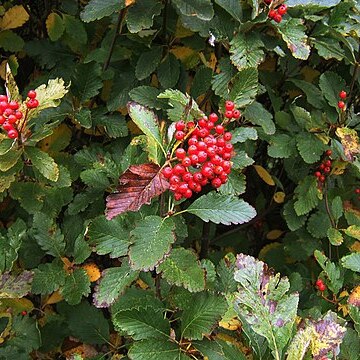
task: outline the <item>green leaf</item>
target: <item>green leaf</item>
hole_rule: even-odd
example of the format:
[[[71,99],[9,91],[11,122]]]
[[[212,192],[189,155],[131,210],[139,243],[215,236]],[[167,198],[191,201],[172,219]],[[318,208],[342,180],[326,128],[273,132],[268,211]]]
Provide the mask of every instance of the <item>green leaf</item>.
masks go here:
[[[331,291],[335,294],[337,294],[340,289],[342,288],[343,284],[343,275],[341,269],[334,263],[329,260],[323,253],[318,250],[315,250],[314,254],[315,258],[325,273],[329,281],[328,286]]]
[[[125,290],[131,283],[137,279],[139,272],[137,271],[133,271],[125,261],[121,264],[121,267],[117,267],[106,269],[102,272],[102,276],[100,280],[95,289],[95,292],[93,298],[94,305],[98,308],[109,307]]]
[[[79,339],[80,341],[91,344],[103,344],[107,342],[109,338],[109,325],[108,321],[103,315],[102,311],[90,305],[87,301],[84,301],[80,304],[71,306],[62,301],[57,307],[59,313],[65,317],[68,326],[71,332],[71,335]]]
[[[28,213],[33,214],[41,210],[43,206],[46,195],[44,189],[41,185],[37,183],[25,182],[17,182],[11,185],[10,194],[13,199],[18,200],[20,204]]]
[[[80,18],[85,22],[89,22],[100,19],[106,16],[112,15],[115,11],[116,13],[125,7],[125,0],[108,0],[104,2],[103,0],[90,0],[87,4],[82,12],[81,11]]]
[[[216,290],[225,293],[232,293],[236,291],[237,287],[237,283],[234,278],[234,273],[236,266],[236,258],[232,253],[228,253],[223,259],[221,259],[216,269],[217,274],[216,285]]]
[[[48,15],[48,16],[46,20],[46,27],[48,34],[49,37],[51,41],[56,41],[61,38],[64,32],[65,28],[64,22],[62,17],[58,14],[54,12],[53,12]]]
[[[135,73],[136,77],[138,80],[142,80],[146,78],[152,74],[156,69],[158,66],[161,60],[163,51],[161,47],[155,47],[149,51],[143,52],[139,57],[136,66]]]
[[[273,117],[271,113],[266,110],[263,105],[255,101],[245,109],[243,115],[247,120],[256,125],[257,125],[261,126],[265,133],[269,135],[270,135],[274,134],[276,129],[273,121]]]
[[[331,206],[331,212],[333,217],[336,223],[342,216],[343,214],[343,208],[342,199],[340,196],[336,196],[332,201]]]
[[[234,18],[238,21],[241,22],[242,18],[242,5],[236,0],[215,0],[215,4],[216,3],[224,9]]]
[[[351,270],[356,272],[360,272],[360,253],[352,253],[350,254],[345,256],[341,258],[341,263],[343,267]]]
[[[262,49],[264,45],[257,33],[253,33],[245,34],[239,32],[230,42],[230,58],[232,62],[237,68],[240,71],[247,68],[256,68],[264,59],[265,55]]]
[[[61,293],[66,301],[71,305],[76,305],[80,303],[83,295],[88,296],[90,292],[90,281],[88,276],[85,270],[77,268],[71,273],[66,276],[64,285],[61,291]]]
[[[324,151],[327,148],[325,144],[313,134],[302,132],[296,136],[297,147],[301,156],[306,163],[311,164],[319,161]]]
[[[66,34],[68,35],[79,43],[82,44],[86,44],[88,36],[83,23],[82,24],[81,20],[73,16],[66,14],[62,14],[64,22]]]
[[[318,238],[323,238],[327,236],[328,232],[331,228],[331,223],[328,214],[322,211],[318,211],[314,213],[310,216],[310,217],[307,224],[307,229],[311,234],[313,237]]]
[[[157,76],[159,81],[163,88],[170,88],[175,86],[178,81],[180,73],[180,66],[179,62],[175,56],[171,53],[169,53],[167,57],[161,62],[157,69]]]
[[[327,231],[327,236],[331,244],[335,246],[338,246],[342,244],[344,239],[340,231],[334,228],[330,227]]]
[[[248,154],[244,151],[236,149],[235,156],[231,159],[233,163],[233,169],[236,170],[241,170],[253,164],[254,162],[254,160],[248,156]]]
[[[323,109],[325,105],[325,103],[323,95],[319,88],[314,85],[311,83],[306,81],[295,79],[289,79],[288,81],[292,82],[294,84],[304,92],[309,103],[310,104],[319,109]]]
[[[91,98],[99,94],[100,90],[103,85],[101,77],[101,68],[100,64],[93,62],[85,64],[78,64],[75,69],[75,71],[72,82],[72,91],[79,100],[81,104],[82,103]]]
[[[206,66],[202,66],[197,69],[191,86],[191,90],[190,93],[192,97],[196,99],[198,97],[203,94],[204,94],[210,89],[211,85],[211,81],[213,73],[212,69]]]
[[[199,350],[206,358],[213,360],[246,360],[245,356],[237,346],[231,344],[224,341],[218,340],[214,340],[204,339],[200,341],[193,341],[192,343],[198,351]]]
[[[326,71],[320,76],[319,83],[320,88],[324,96],[330,105],[338,109],[337,105],[339,100],[339,92],[345,88],[345,81],[336,73],[330,71]]]
[[[237,312],[242,322],[245,321],[255,333],[266,338],[273,355],[277,359],[282,358],[282,353],[284,349],[291,337],[296,318],[299,295],[295,294],[288,295],[290,284],[287,278],[281,278],[278,272],[275,276],[270,270],[265,263],[247,255],[238,254],[236,264],[238,269],[235,273],[234,279],[241,285],[236,295],[235,306]]]
[[[213,328],[225,313],[227,309],[227,303],[224,297],[205,292],[193,294],[192,301],[192,306],[187,307],[183,312],[181,318],[181,337],[184,338],[194,340],[201,340],[206,335],[210,335]]]
[[[174,232],[175,228],[175,224],[171,218],[165,219],[154,215],[150,215],[137,223],[135,229],[131,231],[131,238],[133,243],[130,248],[129,255],[131,267],[136,270],[144,270],[144,271],[152,269],[158,264],[171,249],[171,244],[176,241]]]
[[[66,274],[63,263],[56,260],[51,263],[40,264],[37,269],[34,269],[34,276],[32,284],[32,293],[45,295],[50,294],[59,289],[65,282],[65,278]]]
[[[13,52],[17,52],[22,50],[24,45],[24,41],[21,37],[11,30],[2,30],[4,31],[0,31],[0,48],[2,48],[6,51]]]
[[[344,233],[347,235],[358,240],[360,240],[360,226],[355,225],[352,225],[342,231],[346,232]]]
[[[10,151],[16,144],[16,141],[15,141],[11,139],[1,139],[0,142],[0,156],[4,155]]]
[[[294,150],[295,142],[294,137],[292,137],[286,134],[275,134],[269,138],[268,155],[274,158],[287,158],[292,157],[290,156],[294,154]]]
[[[161,273],[163,278],[170,284],[183,287],[191,292],[196,292],[204,290],[205,286],[205,274],[194,252],[190,250],[182,248],[176,248],[178,249],[173,249],[169,256],[156,268],[157,273]]]
[[[143,308],[118,312],[112,319],[115,327],[125,332],[136,340],[167,338],[170,334],[170,325],[168,320],[164,317],[163,313],[156,310],[150,307]]]
[[[128,10],[126,21],[128,29],[132,33],[137,33],[144,29],[151,28],[153,24],[153,20],[155,16],[161,14],[162,4],[155,0],[143,0],[141,1],[136,1]]]
[[[324,36],[325,37],[318,37],[317,36],[316,41],[312,41],[312,42],[314,46],[317,50],[319,55],[320,56],[327,60],[334,59],[339,60],[337,61],[342,61],[345,56],[345,52],[341,47],[341,45],[339,41],[333,38]]]
[[[316,207],[319,202],[319,192],[317,188],[317,182],[314,176],[308,176],[301,180],[295,190],[296,198],[297,199],[294,204],[294,208],[297,215],[300,216],[309,213],[312,209]]]
[[[57,181],[59,176],[59,168],[52,157],[51,157],[46,153],[35,147],[26,147],[25,152],[27,157],[31,160],[32,164],[43,176],[52,181]]]
[[[229,99],[235,102],[236,106],[241,108],[253,102],[257,94],[258,90],[258,72],[256,68],[247,68],[238,72],[233,79],[233,86],[231,90],[229,95]]]
[[[258,138],[257,130],[255,128],[251,127],[240,127],[235,129],[232,133],[232,139],[231,143],[235,144],[236,143],[241,142],[239,143],[243,143],[248,140],[257,140]]]
[[[5,172],[14,167],[17,163],[21,156],[23,152],[23,148],[19,148],[21,149],[15,150],[15,149],[5,153],[5,154],[0,156],[0,170],[1,172]]]
[[[276,27],[285,42],[286,42],[289,49],[295,58],[305,60],[307,60],[310,54],[310,47],[307,43],[308,39],[305,32],[306,27],[303,23],[304,21],[299,18],[289,18],[291,20],[283,21]]]
[[[149,340],[146,340],[134,342],[128,353],[129,358],[132,360],[189,360],[190,358],[185,355],[177,344],[171,341],[164,339],[153,339]]]
[[[242,199],[225,195],[220,195],[213,192],[211,192],[202,196],[196,200],[188,207],[186,211],[199,217],[206,222],[211,221],[217,224],[221,223],[225,225],[246,223],[256,216],[256,212],[254,208]]]
[[[86,108],[82,108],[74,114],[74,120],[83,127],[87,129],[89,129],[93,126],[92,119],[92,114],[90,109]]]
[[[133,88],[129,93],[131,99],[136,102],[142,105],[146,106],[150,108],[155,108],[157,109],[161,107],[160,102],[157,98],[161,91],[158,89],[154,87],[150,86],[138,86],[140,87]]]
[[[307,217],[308,216],[304,215],[298,216],[295,211],[294,206],[294,202],[295,201],[291,200],[284,205],[283,211],[283,215],[287,224],[288,228],[292,231],[295,231],[299,229],[305,224]]]
[[[236,68],[231,64],[229,59],[227,58],[221,58],[219,61],[219,67],[221,71],[217,74],[214,74],[211,82],[212,84],[212,88],[215,94],[224,98],[227,98],[229,94],[229,87],[228,87],[231,80],[236,73]]]
[[[125,227],[125,223],[121,217],[117,217],[111,220],[107,220],[105,216],[101,216],[92,221],[89,227],[88,236],[90,245],[95,246],[95,250],[97,254],[102,255],[110,254],[110,258],[115,258],[123,256],[127,254],[128,248],[130,244],[129,235],[129,230]]]
[[[30,293],[31,287],[31,283],[33,279],[33,272],[25,270],[21,273],[17,275],[10,274],[9,272],[3,273],[0,276],[0,298],[20,298],[25,296]]]
[[[187,16],[196,17],[202,20],[206,21],[211,20],[214,15],[214,11],[210,0],[173,0],[173,4],[178,10],[181,14]]]
[[[144,134],[154,139],[157,144],[162,150],[165,155],[165,151],[163,147],[160,133],[159,128],[158,120],[156,116],[152,111],[148,109],[143,106],[133,102],[129,102],[128,105],[128,111],[131,118],[134,122],[141,130]]]
[[[219,193],[223,195],[231,195],[235,196],[243,194],[246,190],[246,180],[245,175],[235,170],[235,167],[228,176],[228,181],[219,188]]]
[[[303,7],[309,7],[322,8],[326,8],[335,6],[341,2],[341,0],[319,0],[313,1],[315,0],[288,0],[286,4],[290,7],[298,7],[296,6]]]

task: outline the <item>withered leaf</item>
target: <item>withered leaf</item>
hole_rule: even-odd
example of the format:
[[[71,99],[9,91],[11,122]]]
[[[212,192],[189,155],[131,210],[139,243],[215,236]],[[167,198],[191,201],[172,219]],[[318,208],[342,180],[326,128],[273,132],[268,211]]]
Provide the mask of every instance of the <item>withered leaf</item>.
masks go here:
[[[133,165],[120,176],[117,192],[109,195],[106,200],[106,217],[109,221],[114,217],[122,213],[129,211],[138,211],[143,204],[150,204],[151,200],[165,191],[169,188],[169,183],[162,174],[158,165],[149,163],[150,164]]]

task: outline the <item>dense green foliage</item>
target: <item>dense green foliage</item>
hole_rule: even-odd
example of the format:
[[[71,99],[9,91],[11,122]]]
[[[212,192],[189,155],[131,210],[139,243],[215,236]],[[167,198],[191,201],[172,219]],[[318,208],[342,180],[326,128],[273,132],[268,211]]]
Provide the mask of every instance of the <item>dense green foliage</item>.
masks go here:
[[[278,24],[267,15],[284,1],[274,0],[269,6],[263,0],[50,0],[25,1],[9,0],[0,5],[1,93],[18,102],[26,117],[19,122],[19,139],[11,139],[0,129],[0,359],[114,359],[149,360],[327,359],[360,360],[360,150],[358,133],[360,129],[360,0],[287,0],[288,12]],[[168,164],[180,142],[174,140],[174,121],[195,121],[214,112],[223,120],[226,100],[233,100],[242,117],[225,122],[234,149],[228,182],[216,190],[209,185],[190,198],[176,202],[160,169]],[[40,106],[26,111],[27,92],[35,88]]]

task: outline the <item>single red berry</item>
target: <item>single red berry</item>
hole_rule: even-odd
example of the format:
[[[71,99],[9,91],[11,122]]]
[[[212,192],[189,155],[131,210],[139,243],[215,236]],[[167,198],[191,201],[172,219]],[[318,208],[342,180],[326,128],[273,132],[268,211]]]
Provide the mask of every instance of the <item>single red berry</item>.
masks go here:
[[[287,12],[287,5],[283,4],[279,6],[277,10],[278,12],[278,14],[283,15],[285,15]]]
[[[224,138],[223,137],[219,137],[217,140],[216,145],[220,147],[226,146],[225,145],[226,143]]]
[[[176,201],[180,201],[182,199],[183,195],[181,193],[177,192],[174,193],[174,198]]]
[[[340,100],[339,102],[338,100],[338,107],[339,109],[343,109],[345,107],[345,103],[344,102]]]
[[[347,95],[347,93],[343,90],[339,93],[339,97],[342,99],[346,99]]]
[[[326,179],[326,177],[322,175],[319,179],[320,182],[324,183]]]
[[[27,95],[30,99],[35,99],[37,95],[38,94],[34,91],[36,90],[30,90]]]
[[[204,128],[207,127],[207,120],[203,118],[201,118],[198,122],[198,124],[200,128]]]
[[[187,199],[191,198],[193,194],[191,190],[189,189],[188,189],[184,192],[183,196]]]
[[[2,115],[0,115],[0,125],[2,125],[6,120],[6,118]]]
[[[218,134],[222,134],[224,131],[224,127],[221,125],[217,125],[215,128],[216,133]]]
[[[184,194],[189,187],[189,185],[187,183],[183,182],[184,183],[180,183],[178,187],[178,192],[179,192],[183,194]]]
[[[6,131],[14,130],[14,128],[12,124],[7,121],[6,120],[3,124],[3,129]]]
[[[185,167],[187,167],[191,166],[191,159],[189,157],[185,157],[182,161],[182,165]]]
[[[274,18],[277,14],[277,12],[276,11],[272,9],[272,10],[269,11],[268,16],[269,18],[274,19]]]
[[[4,111],[8,106],[8,105],[7,101],[1,101],[0,104],[0,111]]]
[[[191,181],[192,181],[193,177],[193,175],[189,172],[187,172],[183,174],[182,177],[183,181],[187,182],[187,183]]]
[[[317,285],[315,286],[319,286],[324,284],[322,279],[317,279],[315,284]]]
[[[163,174],[165,178],[169,178],[173,175],[173,171],[171,167],[168,166],[168,167],[163,168],[162,173]]]
[[[8,122],[12,124],[16,123],[18,119],[17,118],[16,116],[12,114],[13,115],[9,115],[8,118]]]
[[[186,134],[182,131],[177,131],[176,130],[175,135],[176,140],[180,141],[184,139],[185,135]]]
[[[33,99],[31,98],[26,104],[26,105],[28,109],[32,109],[38,107],[39,103],[37,99]]]
[[[186,126],[184,121],[181,120],[175,123],[175,129],[178,131],[182,131],[184,130]]]
[[[170,184],[179,184],[181,181],[180,177],[177,175],[172,175],[169,180],[170,182]]]
[[[198,162],[203,163],[207,160],[208,154],[207,156],[207,152],[203,151],[199,151],[197,155],[198,157]]]
[[[214,122],[210,121],[208,121],[207,124],[207,129],[210,130],[214,128],[215,126]]]
[[[325,164],[321,163],[323,164],[320,164],[319,169],[322,170],[325,168]]]
[[[209,130],[206,128],[201,128],[199,131],[199,136],[202,138],[204,138],[209,135]]]
[[[331,167],[332,163],[332,161],[331,160],[327,160],[323,162],[326,167]]]
[[[225,132],[224,135],[224,140],[226,141],[230,141],[232,138],[232,134],[229,132]]]
[[[186,151],[182,148],[178,148],[175,153],[177,158],[180,160],[184,159],[186,155]]]
[[[191,145],[195,145],[199,142],[198,141],[197,137],[193,136],[188,140],[188,143],[191,147]]]
[[[224,184],[228,181],[228,179],[227,174],[221,174],[219,177],[223,185]]]
[[[188,154],[190,155],[194,154],[198,154],[198,149],[196,145],[190,145],[188,148]]]
[[[27,315],[27,311],[25,310],[24,309],[21,313],[22,316],[26,316]]]
[[[196,144],[197,150],[201,151],[207,149],[207,146],[205,142],[204,141],[200,141]]]
[[[234,102],[230,101],[226,101],[225,104],[225,109],[231,111],[233,110],[235,105],[234,106]]]
[[[277,23],[280,23],[282,20],[282,16],[278,13],[274,16],[273,20]]]
[[[169,189],[174,192],[177,192],[178,186],[178,184],[176,183],[170,183],[170,185]]]
[[[223,170],[223,167],[221,166],[217,166],[214,168],[214,172],[217,176],[218,175],[222,174]]]
[[[231,162],[229,161],[224,161],[222,162],[222,166],[224,170],[225,171],[230,170],[231,168]]]
[[[356,188],[355,190],[355,194],[360,194],[360,188]]]
[[[320,171],[316,171],[314,175],[318,178],[320,178],[322,176]]]
[[[17,101],[11,101],[9,104],[10,109],[15,110],[17,110],[19,107],[19,103],[18,105]]]
[[[6,95],[0,95],[0,102],[8,102],[8,99]]]
[[[187,128],[189,128],[190,129],[195,127],[195,123],[192,121],[187,123]]]
[[[215,178],[211,181],[211,183],[214,188],[219,188],[222,184],[222,182],[220,178],[217,177]]]
[[[8,136],[10,139],[14,139],[18,138],[18,134],[17,130],[13,129],[12,129],[8,131]]]
[[[326,173],[330,173],[331,169],[330,167],[325,167],[324,172]]]
[[[190,154],[191,165],[196,165],[199,161],[199,159],[197,155],[195,154],[191,155]]]
[[[326,156],[328,156],[328,157],[332,155],[332,151],[333,150],[329,149],[325,152]]]
[[[193,175],[193,180],[198,183],[199,183],[204,180],[204,178],[201,172],[195,172]]]
[[[230,160],[232,156],[231,152],[225,152],[222,156],[224,160]]]
[[[14,110],[10,109],[11,108],[6,108],[4,111],[4,115],[6,116],[10,116],[10,115],[14,114]]]
[[[270,5],[272,1],[273,0],[264,0],[264,2],[265,4]]]
[[[213,113],[212,112],[209,116],[209,120],[214,123],[217,121],[218,121],[218,117],[217,114]]]
[[[209,178],[213,176],[213,171],[210,166],[205,166],[201,169],[201,173],[202,173],[204,177]]]
[[[23,117],[23,113],[20,111],[16,111],[15,114],[16,118],[19,120]]]
[[[233,145],[231,143],[227,143],[224,148],[224,151],[229,153],[233,151]]]
[[[229,119],[232,119],[233,117],[233,111],[231,110],[227,110],[225,113],[225,117]]]
[[[235,119],[239,119],[241,116],[241,112],[238,110],[234,110],[233,113],[233,118]]]
[[[322,292],[326,290],[326,288],[327,288],[325,284],[322,284],[318,286],[318,290]]]
[[[217,155],[214,155],[211,159],[211,163],[215,165],[221,165],[223,161],[221,157],[220,156],[216,154]]]
[[[181,175],[185,173],[186,171],[184,167],[185,166],[179,165],[181,164],[176,164],[173,169],[173,173],[176,175]]]

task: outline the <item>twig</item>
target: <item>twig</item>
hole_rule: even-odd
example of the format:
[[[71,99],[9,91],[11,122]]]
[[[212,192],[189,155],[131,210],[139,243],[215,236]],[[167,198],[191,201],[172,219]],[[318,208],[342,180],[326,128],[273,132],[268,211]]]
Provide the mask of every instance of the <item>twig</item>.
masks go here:
[[[358,54],[355,65],[354,66],[354,70],[350,86],[349,94],[348,99],[348,105],[352,104],[353,92],[360,68],[360,47],[359,45]],[[348,106],[348,110],[350,107],[351,106]]]
[[[204,222],[203,225],[203,232],[201,241],[200,258],[201,259],[206,258],[208,254],[209,250],[210,242],[210,231],[211,223],[209,222]]]

